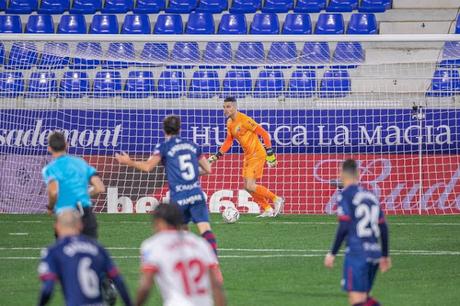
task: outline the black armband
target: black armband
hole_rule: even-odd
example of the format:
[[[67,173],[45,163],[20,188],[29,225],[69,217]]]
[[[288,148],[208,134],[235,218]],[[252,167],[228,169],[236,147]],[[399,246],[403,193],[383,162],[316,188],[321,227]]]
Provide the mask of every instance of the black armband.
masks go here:
[[[218,159],[223,156],[223,155],[219,150],[215,155]]]
[[[274,155],[274,151],[273,148],[269,147],[271,148],[265,148],[267,155],[267,156],[271,156]]]

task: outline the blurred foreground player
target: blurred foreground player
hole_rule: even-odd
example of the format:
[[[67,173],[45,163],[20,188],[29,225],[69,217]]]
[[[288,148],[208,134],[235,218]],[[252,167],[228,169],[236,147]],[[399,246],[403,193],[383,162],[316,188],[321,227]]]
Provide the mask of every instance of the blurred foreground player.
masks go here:
[[[102,284],[102,280],[108,277],[112,279],[120,294],[123,300],[125,305],[132,305],[130,298],[122,278],[107,252],[103,247],[98,244],[95,240],[79,234],[82,228],[80,214],[75,210],[67,208],[61,211],[57,217],[55,227],[59,238],[53,245],[42,251],[42,258],[38,268],[39,275],[42,282],[41,292],[39,298],[38,305],[45,305],[51,298],[56,280],[60,282],[63,292],[66,306],[79,306],[83,305],[104,306],[101,288]]]
[[[250,117],[238,111],[236,98],[228,97],[224,101],[223,107],[224,109],[224,114],[227,119],[227,136],[223,144],[217,153],[208,157],[211,163],[216,161],[226,153],[231,147],[235,138],[243,149],[244,153],[243,170],[242,174],[244,181],[244,187],[251,195],[257,204],[262,208],[263,212],[259,217],[276,217],[282,210],[284,203],[284,199],[276,195],[264,186],[257,184],[257,180],[262,178],[265,161],[269,167],[276,167],[277,161],[272,147],[269,133],[258,124]],[[273,201],[274,205],[274,210],[271,206],[268,201]],[[259,135],[263,140],[263,146],[259,139]]]
[[[48,150],[54,159],[48,165],[43,168],[42,173],[44,179],[47,185],[47,190],[49,203],[47,207],[49,214],[59,214],[61,210],[68,208],[78,209],[81,214],[83,225],[82,234],[86,235],[97,240],[97,225],[95,215],[93,214],[91,198],[105,191],[105,187],[95,168],[91,166],[84,160],[67,154],[68,146],[64,134],[57,132],[52,132],[48,138]]]
[[[140,286],[137,293],[136,305],[144,305],[155,279],[161,293],[164,306],[223,306],[227,304],[222,286],[221,276],[216,255],[205,240],[187,231],[181,231],[182,219],[182,214],[176,205],[160,204],[153,212],[153,228],[156,233],[141,244],[141,269]]]
[[[207,174],[211,173],[211,168],[209,163],[206,158],[202,156],[200,147],[194,143],[183,139],[179,136],[181,123],[179,116],[167,116],[163,122],[163,128],[165,135],[166,141],[160,144],[157,144],[151,157],[145,161],[134,161],[125,153],[114,155],[118,162],[145,172],[150,172],[161,163],[165,166],[167,179],[169,186],[171,203],[178,206],[183,214],[183,225],[187,225],[191,221],[196,224],[200,233],[209,243],[217,254],[217,245],[216,238],[211,229],[205,196],[201,188],[199,177],[200,174]]]
[[[388,237],[388,228],[377,198],[374,194],[359,185],[359,172],[357,163],[350,159],[344,162],[342,166],[341,180],[344,188],[338,199],[338,210],[339,225],[334,243],[331,250],[325,257],[324,264],[327,268],[333,268],[335,257],[338,252],[343,240],[347,239],[347,247],[344,261],[342,285],[344,290],[348,292],[349,304],[355,306],[379,306],[379,302],[369,295],[379,267],[381,271],[385,272],[391,268],[391,261],[389,256]]]

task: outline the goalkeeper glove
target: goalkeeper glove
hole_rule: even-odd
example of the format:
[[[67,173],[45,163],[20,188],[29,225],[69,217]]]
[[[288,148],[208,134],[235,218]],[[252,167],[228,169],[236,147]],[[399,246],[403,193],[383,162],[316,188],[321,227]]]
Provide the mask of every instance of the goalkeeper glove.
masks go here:
[[[268,167],[272,168],[276,166],[277,164],[277,162],[276,157],[272,148],[266,148],[266,152],[267,154],[266,159],[268,166]]]
[[[217,153],[210,156],[209,155],[208,162],[212,164],[212,163],[216,162],[219,158],[223,156],[223,155],[219,150]]]

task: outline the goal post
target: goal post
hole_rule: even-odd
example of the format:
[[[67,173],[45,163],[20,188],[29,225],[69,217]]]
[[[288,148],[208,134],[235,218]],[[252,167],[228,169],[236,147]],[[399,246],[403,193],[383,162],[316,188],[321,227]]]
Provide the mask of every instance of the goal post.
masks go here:
[[[237,96],[239,109],[255,119],[270,133],[278,161],[276,169],[265,168],[260,182],[286,198],[285,214],[334,214],[338,190],[330,183],[338,178],[340,164],[346,157],[359,160],[362,183],[379,196],[383,209],[390,214],[452,214],[460,212],[460,38],[456,35],[115,35],[22,35],[0,34],[0,189],[0,213],[37,213],[46,211],[46,193],[40,170],[51,159],[47,152],[47,135],[54,130],[62,130],[69,141],[70,153],[83,157],[96,167],[108,189],[96,201],[96,210],[102,212],[146,212],[166,197],[167,187],[164,171],[161,167],[150,173],[143,173],[118,165],[113,157],[115,153],[123,151],[137,158],[147,158],[157,143],[163,140],[161,119],[170,114],[180,115],[182,122],[181,136],[198,143],[206,156],[216,152],[225,138],[226,122],[222,109],[223,97]],[[232,204],[244,213],[259,213],[259,208],[243,188],[242,169],[243,155],[236,141],[231,150],[213,166],[213,174],[202,178],[202,185],[208,197],[210,212],[216,212]]]

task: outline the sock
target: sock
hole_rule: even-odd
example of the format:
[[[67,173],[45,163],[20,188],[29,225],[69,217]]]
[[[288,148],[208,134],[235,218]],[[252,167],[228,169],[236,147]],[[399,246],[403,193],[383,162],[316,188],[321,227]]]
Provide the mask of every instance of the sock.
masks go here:
[[[261,197],[260,195],[253,193],[251,193],[252,196],[254,200],[263,210],[264,211],[268,210],[272,207],[271,206],[268,202],[265,197]]]
[[[206,239],[209,244],[210,244],[216,255],[217,255],[217,243],[216,238],[213,232],[208,230],[209,231],[204,232],[201,236],[205,239]]]
[[[365,306],[380,306],[380,303],[378,301],[371,297],[368,297],[367,302],[366,300]]]
[[[353,306],[366,306],[366,304],[364,303],[357,303],[355,304],[351,305]]]
[[[258,195],[267,199],[273,200],[273,201],[275,200],[277,196],[275,194],[265,187],[261,185],[256,185],[256,189],[253,193]]]

